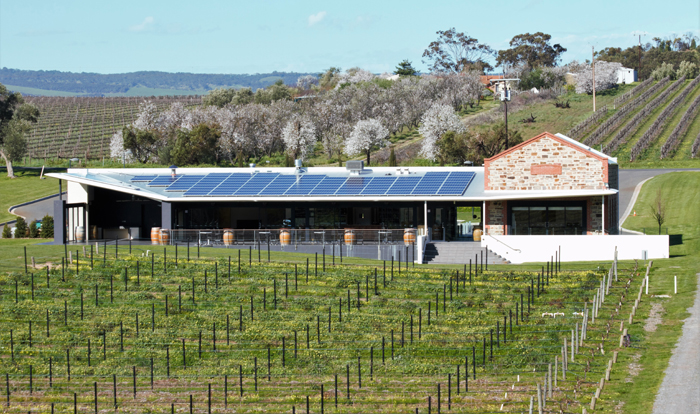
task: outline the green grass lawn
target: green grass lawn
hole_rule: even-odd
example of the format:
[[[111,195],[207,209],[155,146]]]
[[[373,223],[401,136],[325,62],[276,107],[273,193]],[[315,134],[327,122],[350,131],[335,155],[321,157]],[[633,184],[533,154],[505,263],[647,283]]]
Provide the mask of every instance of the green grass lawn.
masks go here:
[[[560,101],[569,101],[571,108],[555,108],[553,100],[532,104],[516,112],[509,112],[508,117],[509,130],[513,131],[517,130],[521,132],[523,139],[528,139],[545,132],[567,134],[571,128],[593,113],[593,99],[592,95],[569,93],[559,98]],[[597,109],[607,104],[612,108],[612,103],[616,97],[625,93],[637,85],[637,84],[622,85],[617,88],[598,94],[596,98]],[[533,123],[520,123],[521,119],[528,117],[532,114],[537,120]]]
[[[650,413],[656,393],[661,384],[669,359],[682,332],[683,322],[690,314],[685,310],[692,305],[697,287],[696,273],[700,272],[700,211],[697,207],[700,196],[700,172],[680,172],[661,175],[646,183],[635,205],[637,216],[630,216],[624,223],[625,228],[636,230],[655,228],[656,224],[651,215],[650,205],[660,189],[667,204],[667,224],[670,234],[683,234],[683,244],[670,247],[671,258],[666,260],[655,260],[650,275],[649,294],[670,294],[671,299],[652,299],[644,295],[634,323],[629,328],[634,343],[633,348],[620,352],[620,358],[611,381],[604,392],[601,407],[602,412],[615,412],[614,407],[624,400],[623,413]],[[654,333],[645,332],[643,326],[653,304],[663,305],[662,322]],[[627,368],[636,354],[641,355],[637,363],[641,365],[641,372],[635,377],[630,376]],[[678,276],[678,295],[673,294],[673,277]],[[625,378],[631,378],[631,382],[625,382]],[[622,315],[625,320],[630,313]]]
[[[14,174],[18,177],[14,179],[9,179],[4,172],[0,173],[0,222],[3,222],[15,219],[16,216],[8,212],[8,207],[50,195],[58,193],[58,183],[56,179],[51,178],[39,179],[39,172],[29,171],[19,171]]]

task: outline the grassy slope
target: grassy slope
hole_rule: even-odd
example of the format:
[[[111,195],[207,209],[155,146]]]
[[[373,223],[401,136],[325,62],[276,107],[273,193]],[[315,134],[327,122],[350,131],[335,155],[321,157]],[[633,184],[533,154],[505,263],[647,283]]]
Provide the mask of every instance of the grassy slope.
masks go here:
[[[697,208],[697,203],[700,198],[700,172],[667,173],[646,183],[635,206],[638,216],[628,218],[624,224],[625,228],[638,230],[656,227],[649,207],[660,188],[667,203],[667,223],[670,234],[683,234],[683,244],[671,247],[671,258],[667,260],[655,260],[651,271],[649,294],[670,294],[672,299],[651,299],[644,295],[636,319],[629,329],[636,349],[620,352],[620,358],[609,384],[603,394],[601,412],[616,412],[613,408],[620,400],[625,401],[624,413],[651,413],[655,395],[663,379],[663,373],[682,330],[683,322],[689,315],[686,309],[692,305],[697,285],[696,273],[700,272],[700,212]],[[642,328],[653,303],[663,304],[663,322],[654,333],[646,333]],[[626,366],[631,363],[633,354],[641,354],[641,372],[629,382],[624,382],[629,376]],[[673,275],[678,276],[678,295],[673,295]],[[633,300],[634,293],[627,300]]]
[[[632,166],[639,168],[643,167],[647,168],[672,167],[669,165],[660,165],[660,148],[685,113],[691,102],[700,92],[700,88],[697,88],[688,95],[679,108],[678,107],[671,117],[666,123],[658,138],[653,142],[639,159],[633,163],[629,162],[629,155],[632,148],[638,140],[654,122],[658,116],[682,91],[682,89],[675,92],[661,107],[657,109],[635,134],[631,138],[626,145],[621,147],[619,151],[615,154],[619,157],[620,162],[623,167]],[[689,159],[689,149],[681,156],[686,159]],[[684,87],[688,87],[689,80]]]
[[[661,148],[665,143],[668,137],[678,124],[687,111],[691,104],[700,93],[700,87],[696,87],[693,91],[692,90],[679,107],[673,114],[667,122],[663,130],[655,142],[653,142],[642,156],[640,161],[648,161],[659,160],[661,153]]]
[[[633,163],[629,162],[631,150],[641,137],[652,125],[663,111],[687,85],[680,87],[669,96],[666,101],[654,110],[631,136],[630,136],[625,144],[620,146],[616,152],[613,155],[617,157],[619,162],[623,168]]]
[[[676,152],[667,162],[675,163],[680,161],[681,162],[688,159],[693,143],[697,137],[700,133],[700,112],[698,112],[689,127],[682,139],[682,141]]]
[[[553,133],[568,133],[570,129],[590,115],[593,108],[593,96],[569,93],[559,100],[564,101],[569,101],[571,108],[565,109],[556,108],[552,101],[530,105],[516,112],[509,113],[508,119],[509,129],[520,131],[524,139],[531,138],[545,131]],[[597,95],[596,102],[597,108],[607,105],[611,105],[616,97],[633,88],[636,84],[623,85],[616,89]],[[536,117],[536,122],[531,124],[524,124],[519,121],[530,116],[530,114]]]
[[[56,180],[49,178],[42,180],[39,179],[39,174],[35,172],[15,172],[18,178],[12,179],[7,178],[5,173],[0,174],[0,223],[17,218],[7,211],[10,206],[29,201],[49,195],[58,193],[58,184]]]
[[[671,84],[661,88],[661,89],[651,96],[637,108],[637,110],[633,111],[629,114],[627,116],[619,126],[611,131],[609,133],[602,141],[603,147],[609,143],[614,138],[621,128],[622,128],[644,108],[647,104],[655,99],[659,95],[665,91]]]

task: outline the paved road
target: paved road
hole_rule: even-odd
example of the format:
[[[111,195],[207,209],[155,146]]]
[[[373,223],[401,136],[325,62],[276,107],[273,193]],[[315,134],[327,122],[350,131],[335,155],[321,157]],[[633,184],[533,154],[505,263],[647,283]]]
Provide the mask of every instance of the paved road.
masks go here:
[[[700,169],[628,169],[622,170],[622,168],[619,172],[620,189],[619,206],[619,213],[620,225],[625,218],[623,216],[632,199],[635,188],[639,183],[645,180],[665,173],[683,171],[700,171]]]
[[[669,413],[680,414],[696,414],[700,412],[700,295],[696,292],[694,305],[688,309],[691,315],[684,323],[682,336],[677,343],[665,373],[664,379],[656,397],[653,409],[653,414],[665,414]],[[700,286],[700,274],[698,274],[698,286]]]
[[[53,216],[53,204],[55,200],[58,200],[58,193],[54,197],[19,207],[11,211],[14,214],[19,215],[25,218],[28,223],[34,220],[39,220],[43,218],[46,214]]]

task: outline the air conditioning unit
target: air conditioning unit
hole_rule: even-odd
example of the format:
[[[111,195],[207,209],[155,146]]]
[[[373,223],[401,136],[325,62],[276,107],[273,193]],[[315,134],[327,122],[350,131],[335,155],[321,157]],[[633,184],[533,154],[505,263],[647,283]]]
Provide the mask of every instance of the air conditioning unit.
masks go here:
[[[346,170],[350,171],[352,173],[359,174],[363,171],[364,167],[364,161],[346,161]]]

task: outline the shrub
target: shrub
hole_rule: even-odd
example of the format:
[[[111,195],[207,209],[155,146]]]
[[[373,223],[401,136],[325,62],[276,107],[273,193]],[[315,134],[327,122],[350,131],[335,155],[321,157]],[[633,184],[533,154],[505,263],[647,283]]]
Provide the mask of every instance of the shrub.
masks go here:
[[[25,238],[27,235],[27,226],[26,222],[23,217],[18,217],[17,220],[15,228],[15,238]]]
[[[668,76],[671,80],[676,80],[676,72],[673,67],[673,64],[664,62],[656,68],[651,74],[651,77],[658,81]]]
[[[47,215],[42,218],[41,235],[42,238],[53,238],[54,236],[54,220],[52,216],[48,215]]]
[[[7,239],[12,238],[12,234],[9,225],[6,224],[3,229],[2,236],[2,238],[6,238]]]
[[[34,221],[31,221],[28,227],[29,237],[32,238],[38,238],[38,233],[39,233],[36,220],[32,220]]]
[[[686,79],[693,79],[697,77],[700,70],[696,64],[692,62],[684,61],[680,63],[679,68],[677,72],[677,77],[679,78],[686,77]]]
[[[392,146],[389,157],[388,164],[391,167],[396,167],[397,165],[397,161],[394,148]]]

